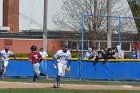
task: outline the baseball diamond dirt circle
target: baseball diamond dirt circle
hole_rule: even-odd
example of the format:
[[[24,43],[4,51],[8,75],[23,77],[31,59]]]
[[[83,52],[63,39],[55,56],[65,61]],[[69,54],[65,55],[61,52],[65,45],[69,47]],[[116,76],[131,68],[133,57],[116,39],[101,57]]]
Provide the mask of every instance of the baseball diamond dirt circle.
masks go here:
[[[127,85],[83,85],[79,84],[81,85],[77,84],[61,84],[61,87],[59,88],[66,89],[72,89],[87,90],[140,90],[140,87],[133,86]],[[13,88],[53,88],[52,86],[54,85],[51,83],[32,83],[18,82],[10,82],[0,81],[0,89]]]

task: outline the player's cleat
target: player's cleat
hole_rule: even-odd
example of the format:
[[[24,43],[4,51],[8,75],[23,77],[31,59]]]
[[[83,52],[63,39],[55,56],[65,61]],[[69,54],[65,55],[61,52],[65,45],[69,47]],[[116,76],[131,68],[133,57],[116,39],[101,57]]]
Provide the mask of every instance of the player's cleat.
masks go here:
[[[32,82],[35,82],[35,79],[33,79]]]
[[[49,75],[47,73],[46,75],[46,79],[49,79]]]
[[[57,85],[55,84],[54,83],[53,88],[57,88]]]
[[[1,79],[4,79],[4,77],[1,77]]]
[[[60,88],[60,83],[56,83],[58,84],[54,84],[53,87],[54,88]]]

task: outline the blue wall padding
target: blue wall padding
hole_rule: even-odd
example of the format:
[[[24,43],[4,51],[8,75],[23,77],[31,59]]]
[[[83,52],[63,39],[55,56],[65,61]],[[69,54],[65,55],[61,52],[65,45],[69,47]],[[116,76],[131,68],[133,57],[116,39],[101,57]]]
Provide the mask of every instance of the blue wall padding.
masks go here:
[[[140,62],[93,62],[83,61],[77,60],[79,61],[72,61],[71,64],[71,71],[70,73],[66,73],[66,77],[70,78],[74,78],[78,79],[80,78],[87,79],[97,79],[114,80],[140,80]],[[15,60],[10,60],[9,63],[7,70],[6,76],[33,76],[33,67],[31,63],[27,60],[16,60],[16,62],[13,61]],[[57,73],[57,69],[56,71],[53,67],[54,60],[43,60],[41,63],[40,69],[43,73],[47,73],[49,76],[50,77],[56,77]]]

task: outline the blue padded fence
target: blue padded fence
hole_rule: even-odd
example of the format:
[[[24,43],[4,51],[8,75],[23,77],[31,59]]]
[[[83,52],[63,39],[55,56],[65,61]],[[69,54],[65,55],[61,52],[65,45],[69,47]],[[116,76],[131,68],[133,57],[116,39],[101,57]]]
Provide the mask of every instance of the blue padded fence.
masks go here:
[[[71,78],[80,79],[78,78],[89,79],[97,79],[114,80],[139,80],[140,78],[140,62],[107,62],[96,62],[84,61],[76,60],[71,62],[71,71],[70,73],[66,73],[66,77]],[[27,60],[16,60],[16,62],[13,61],[15,60],[10,60],[9,63],[7,70],[6,76],[33,76],[33,68],[31,62],[30,62]],[[43,72],[48,74],[50,78],[51,77],[56,77],[57,71],[58,70],[53,69],[53,62],[55,60],[43,60],[41,64],[40,70]]]

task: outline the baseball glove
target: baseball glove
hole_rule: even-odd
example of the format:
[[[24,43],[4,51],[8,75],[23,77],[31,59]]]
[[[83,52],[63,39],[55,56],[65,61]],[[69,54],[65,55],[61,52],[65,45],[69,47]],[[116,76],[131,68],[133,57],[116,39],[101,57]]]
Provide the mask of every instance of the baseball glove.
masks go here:
[[[41,59],[43,58],[39,59],[39,63],[41,63],[43,59]]]
[[[70,72],[70,68],[66,68],[65,70],[66,72]]]

